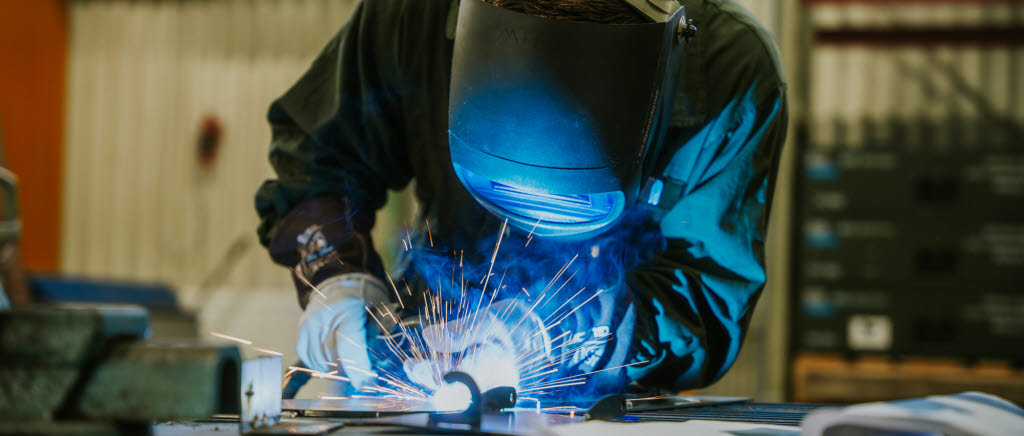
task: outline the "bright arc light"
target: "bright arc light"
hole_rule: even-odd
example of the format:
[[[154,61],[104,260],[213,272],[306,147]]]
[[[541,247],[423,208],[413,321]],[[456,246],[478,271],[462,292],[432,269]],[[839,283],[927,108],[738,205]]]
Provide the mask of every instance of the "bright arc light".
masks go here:
[[[430,398],[436,411],[462,411],[467,409],[470,405],[472,400],[472,396],[467,386],[460,383],[447,384],[439,388],[437,392]]]

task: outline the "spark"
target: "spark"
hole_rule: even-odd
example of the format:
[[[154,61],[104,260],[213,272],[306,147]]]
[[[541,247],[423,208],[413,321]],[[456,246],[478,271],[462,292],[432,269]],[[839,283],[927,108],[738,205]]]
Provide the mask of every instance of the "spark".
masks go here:
[[[567,382],[559,384],[555,384],[547,386],[540,388],[526,389],[518,391],[518,393],[526,393],[540,391],[551,388],[557,388],[574,386],[578,386],[586,384],[586,381],[577,381],[575,382]]]
[[[474,368],[465,365],[480,365],[479,356],[460,346],[457,338],[471,335],[473,347],[494,343],[502,325],[515,333],[509,362],[518,372],[516,387],[520,394],[529,393],[530,397],[520,397],[525,401],[534,401],[539,411],[542,396],[556,394],[560,389],[586,385],[594,374],[645,363],[641,362],[558,378],[564,364],[585,347],[607,346],[614,335],[571,344],[566,342],[572,331],[564,331],[552,340],[546,336],[581,308],[586,306],[607,290],[601,289],[587,295],[587,287],[581,287],[561,303],[564,294],[585,266],[575,266],[583,253],[578,253],[562,265],[554,275],[535,284],[524,284],[516,294],[525,301],[521,306],[508,305],[501,310],[493,310],[500,294],[506,292],[509,267],[505,266],[496,287],[491,286],[508,226],[505,219],[493,249],[487,271],[478,279],[467,281],[463,250],[453,250],[448,254],[453,258],[458,255],[458,265],[437,275],[434,289],[426,288],[422,293],[422,302],[413,312],[421,326],[436,326],[443,334],[429,347],[424,337],[411,331],[412,327],[403,322],[387,305],[380,303],[366,306],[366,314],[384,331],[390,331],[391,335],[382,335],[379,350],[404,364],[397,366],[411,372],[399,376],[375,365],[380,374],[346,364],[348,374],[359,373],[375,377],[378,385],[362,387],[359,391],[376,395],[368,398],[382,398],[432,400],[447,385],[442,381],[444,374],[455,369],[473,373]],[[386,276],[402,308],[407,310],[393,277]],[[407,250],[414,248],[407,225],[403,241]],[[600,254],[598,246],[591,246],[584,257],[588,260]],[[435,246],[429,221],[425,221],[430,247]],[[539,227],[540,218],[527,236],[526,247],[531,243],[535,229]],[[420,365],[414,378],[408,362]],[[413,296],[410,284],[402,277],[408,295]],[[384,319],[394,323],[394,328],[385,329]],[[538,346],[537,338],[542,336],[546,345]],[[559,303],[553,311],[549,310],[552,302]],[[310,374],[331,375],[307,370]],[[446,288],[455,292],[446,295]],[[540,289],[532,294],[528,289]]]
[[[536,222],[529,233],[527,237],[528,237],[528,241],[526,245],[528,246],[529,242],[529,240],[531,240],[535,230],[541,221],[544,216],[542,215],[540,216]]]
[[[334,380],[345,381],[347,382],[351,380],[346,377],[339,376],[321,372],[301,367],[289,366],[288,369],[293,371],[297,371],[304,372],[308,373],[314,377]]]
[[[283,354],[282,353],[253,346],[252,349],[259,352],[276,356],[283,356]]]
[[[231,336],[215,332],[209,332],[210,335],[216,337],[223,339],[240,343],[247,345],[252,345],[251,341]]]
[[[430,226],[429,221],[428,219],[425,219],[426,225],[428,232],[429,239],[430,243],[430,246],[433,247],[434,245],[432,237],[432,234]]]
[[[503,223],[502,228],[499,234],[499,238],[495,246],[494,252],[493,252],[488,272],[487,279],[489,279],[492,274],[494,264],[496,260],[499,249],[505,233],[506,231],[508,219],[506,218]],[[485,281],[483,285],[483,291],[486,291],[487,287],[487,281]]]
[[[385,273],[385,277],[386,276],[394,291],[397,299],[399,303],[403,309],[405,308],[404,304],[397,288],[395,284],[390,275],[391,274]]]
[[[407,222],[403,221],[403,224],[405,228],[406,236],[408,243],[407,247],[413,247],[413,244],[410,231]]]
[[[293,273],[293,274],[301,280],[306,284],[316,293],[322,298],[326,300],[327,299],[326,295],[322,293],[319,289],[306,279],[303,274],[302,274],[292,267],[288,267]]]

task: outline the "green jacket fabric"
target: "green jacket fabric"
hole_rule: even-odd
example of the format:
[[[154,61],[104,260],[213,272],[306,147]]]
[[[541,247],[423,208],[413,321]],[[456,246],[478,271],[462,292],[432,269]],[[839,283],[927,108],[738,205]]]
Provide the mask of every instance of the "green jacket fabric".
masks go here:
[[[658,163],[643,176],[663,178],[668,186],[659,208],[649,219],[660,241],[636,262],[624,262],[623,285],[614,298],[593,299],[590,320],[576,319],[570,340],[591,345],[578,361],[586,361],[588,371],[630,365],[601,373],[611,390],[629,383],[669,389],[702,387],[721,377],[736,359],[756,301],[765,283],[764,240],[775,173],[786,131],[785,83],[777,49],[769,34],[750,14],[732,0],[682,0],[699,31],[687,44],[670,131],[652,150]],[[502,223],[478,206],[455,177],[449,157],[447,127],[449,80],[457,0],[363,0],[348,23],[334,36],[298,82],[270,106],[268,117],[273,133],[269,157],[278,177],[263,183],[256,195],[260,238],[276,262],[295,269],[302,305],[310,284],[332,275],[355,270],[384,274],[369,238],[374,212],[385,204],[388,191],[402,190],[413,180],[423,219],[410,225],[406,243],[426,248],[427,238],[412,237],[429,225],[429,247],[445,247],[445,254],[464,249],[463,256],[487,259]],[[617,340],[598,347],[592,336],[613,331]]]

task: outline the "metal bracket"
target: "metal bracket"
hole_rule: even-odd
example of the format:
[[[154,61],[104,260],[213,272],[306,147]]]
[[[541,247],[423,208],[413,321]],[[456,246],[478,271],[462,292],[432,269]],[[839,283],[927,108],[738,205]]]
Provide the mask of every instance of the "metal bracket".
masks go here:
[[[463,372],[449,372],[443,378],[444,382],[451,384],[454,383],[461,383],[467,387],[471,395],[471,401],[467,409],[462,412],[446,413],[434,413],[429,415],[428,424],[429,427],[440,427],[449,426],[468,427],[472,431],[479,431],[481,427],[483,409],[482,395],[477,385],[471,376]]]
[[[461,383],[467,387],[471,396],[471,401],[467,409],[461,412],[435,413],[430,414],[428,420],[428,427],[436,428],[441,427],[463,427],[475,432],[480,432],[484,412],[496,412],[514,407],[517,401],[517,390],[512,387],[497,387],[482,393],[472,377],[466,373],[457,371],[448,373],[442,379],[447,383]]]

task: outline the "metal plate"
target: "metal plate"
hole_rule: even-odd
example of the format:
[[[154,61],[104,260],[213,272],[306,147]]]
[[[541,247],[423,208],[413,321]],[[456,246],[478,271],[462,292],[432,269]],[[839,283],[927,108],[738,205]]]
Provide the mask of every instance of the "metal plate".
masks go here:
[[[412,400],[401,400],[382,398],[348,398],[346,399],[305,399],[283,400],[282,405],[283,410],[296,413],[298,416],[326,418],[372,418],[408,414],[433,412],[426,401]]]
[[[242,362],[240,393],[241,412],[240,417],[240,429],[242,433],[246,433],[253,429],[273,426],[280,420],[282,407],[281,393],[282,368],[280,356],[275,356],[249,360]]]
[[[582,415],[571,415],[550,414],[523,409],[496,413],[486,413],[482,415],[480,428],[476,429],[456,424],[431,424],[430,414],[414,414],[388,417],[372,420],[373,425],[390,425],[423,430],[434,433],[478,434],[499,435],[533,435],[547,433],[543,430],[552,426],[577,423],[583,420]]]
[[[703,407],[717,405],[734,404],[751,402],[752,398],[746,397],[713,396],[699,395],[671,395],[673,396],[658,397],[647,399],[631,399],[627,398],[626,403],[628,412],[637,412],[657,410],[676,409],[696,407]]]
[[[705,407],[692,407],[675,410],[670,410],[630,413],[621,418],[613,419],[618,422],[680,422],[690,420],[706,420],[799,426],[805,416],[815,410],[825,406],[810,404],[767,403],[740,403],[736,404],[710,405]]]

